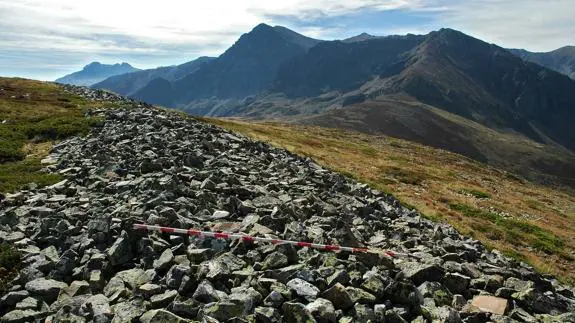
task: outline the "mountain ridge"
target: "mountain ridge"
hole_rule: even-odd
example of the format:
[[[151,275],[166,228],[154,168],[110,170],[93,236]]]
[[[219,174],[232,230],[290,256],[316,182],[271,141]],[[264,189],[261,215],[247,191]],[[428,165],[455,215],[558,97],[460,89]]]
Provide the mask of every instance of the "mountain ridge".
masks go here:
[[[352,126],[354,130],[372,131],[376,129],[384,134],[392,128],[376,127],[377,123],[392,119],[401,124],[416,124],[422,129],[436,129],[432,121],[447,127],[456,125],[468,130],[460,132],[430,131],[454,137],[434,144],[439,147],[465,153],[472,158],[508,164],[506,157],[519,158],[519,147],[511,154],[496,153],[500,145],[486,146],[481,137],[489,129],[506,139],[507,135],[518,136],[537,144],[566,150],[568,156],[575,151],[575,131],[570,125],[575,119],[575,81],[552,70],[524,60],[506,49],[480,40],[453,29],[445,28],[422,35],[371,37],[363,35],[360,41],[326,41],[314,40],[282,27],[260,24],[240,38],[220,56],[204,64],[195,72],[173,82],[157,80],[138,94],[137,98],[199,115],[248,117],[253,118],[280,118],[295,122],[311,121],[324,125],[337,124],[349,127],[351,123],[329,122],[335,114],[356,121]],[[557,161],[534,166],[557,175],[550,165],[563,165],[565,159],[557,156]],[[394,136],[412,138],[413,129],[397,127]],[[389,106],[386,99],[402,98],[406,104]],[[373,116],[374,120],[355,118],[356,113]],[[468,127],[466,119],[485,128]],[[430,142],[423,136],[415,136],[424,142]],[[571,171],[566,171],[566,177],[571,178]],[[419,119],[407,121],[408,116]],[[420,110],[428,106],[432,110]]]
[[[84,66],[82,70],[64,76],[55,80],[54,82],[66,84],[86,86],[90,86],[99,82],[109,77],[126,73],[137,71],[140,69],[135,68],[126,62],[113,64],[103,64],[99,62],[93,62]]]

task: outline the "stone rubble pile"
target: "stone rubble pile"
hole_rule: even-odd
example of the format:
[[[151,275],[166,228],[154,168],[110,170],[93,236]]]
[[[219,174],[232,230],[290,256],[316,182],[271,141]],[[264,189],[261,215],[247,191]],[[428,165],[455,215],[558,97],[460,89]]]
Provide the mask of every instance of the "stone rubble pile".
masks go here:
[[[409,322],[575,322],[575,298],[572,290],[550,277],[536,273],[533,268],[486,249],[479,241],[459,235],[452,227],[423,219],[420,215],[401,206],[396,199],[316,165],[312,161],[175,113],[147,107],[129,100],[133,108],[91,112],[106,115],[105,123],[86,137],[69,139],[54,147],[50,169],[63,175],[66,180],[51,186],[7,195],[0,205],[0,240],[14,244],[23,255],[22,269],[0,300],[0,322],[169,322]],[[414,257],[393,258],[376,254],[335,253],[288,246],[208,239],[132,230],[136,223],[174,227],[245,233],[256,236],[358,247],[384,248],[410,254]],[[505,301],[503,315],[483,311],[471,302],[478,295],[495,296]],[[70,91],[98,100],[125,100],[83,88],[68,87]]]

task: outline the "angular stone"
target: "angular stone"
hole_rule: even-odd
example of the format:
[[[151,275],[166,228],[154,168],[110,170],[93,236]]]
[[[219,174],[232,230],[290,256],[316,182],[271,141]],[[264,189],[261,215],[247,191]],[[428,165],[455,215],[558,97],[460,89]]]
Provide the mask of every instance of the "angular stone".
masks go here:
[[[69,286],[65,283],[54,280],[42,278],[39,278],[29,282],[25,285],[26,290],[32,294],[43,298],[47,303],[51,303],[57,299],[59,294],[61,290]]]
[[[138,292],[141,293],[144,298],[148,299],[154,295],[160,294],[164,291],[164,287],[160,285],[148,283],[147,283],[138,287]]]
[[[220,300],[220,298],[218,294],[210,282],[206,280],[203,280],[198,286],[196,290],[193,295],[194,299],[203,303],[207,303],[216,302]]]
[[[122,231],[120,236],[114,243],[106,252],[106,254],[111,265],[114,266],[122,265],[132,260],[133,256],[127,232],[126,231]]]
[[[185,319],[165,310],[160,309],[158,310],[151,310],[144,313],[140,318],[140,323],[154,323],[158,322],[169,323],[185,323],[189,321]]]
[[[308,309],[303,304],[295,302],[287,302],[282,305],[282,311],[284,319],[286,323],[312,323],[316,322],[314,318]]]
[[[26,298],[30,295],[28,291],[24,290],[20,290],[22,291],[15,291],[9,292],[1,298],[0,299],[0,307],[5,308],[10,308],[16,305],[17,303]]]
[[[424,282],[429,281],[440,281],[443,277],[444,274],[442,268],[436,265],[433,265],[421,263],[415,263],[406,263],[402,265],[402,269],[401,273],[404,277],[413,281],[415,285],[419,285]]]
[[[268,323],[277,323],[281,322],[281,316],[277,309],[276,309],[272,307],[257,307],[254,312],[256,317],[257,322]]]
[[[333,305],[328,299],[319,298],[314,301],[306,305],[307,309],[318,322],[336,322],[337,316],[335,309]]]
[[[284,267],[288,265],[288,260],[287,256],[282,253],[276,252],[272,252],[274,253],[269,254],[264,260],[262,269],[266,270],[267,269],[274,269]]]
[[[179,265],[173,265],[170,269],[166,275],[165,281],[168,288],[174,289],[178,289],[180,286],[184,278],[185,277],[191,272],[191,268],[187,266]]]
[[[456,294],[462,294],[468,287],[471,280],[470,278],[461,274],[457,273],[446,273],[443,279],[443,284],[451,293]]]
[[[345,287],[339,283],[336,284],[321,294],[321,297],[327,299],[332,302],[332,303],[336,309],[346,310],[353,307],[353,302]]]
[[[202,249],[194,248],[191,246],[189,246],[186,252],[188,258],[191,264],[198,264],[202,262],[207,260],[211,253],[211,249]]]
[[[33,310],[27,309],[29,310],[21,310],[17,309],[12,311],[5,314],[0,318],[0,322],[5,323],[20,323],[31,322],[35,321],[35,318],[39,317],[40,315],[41,314]]]
[[[169,248],[165,250],[164,250],[160,256],[159,259],[155,260],[153,263],[154,268],[158,271],[164,271],[169,269],[173,263],[174,261],[174,256],[171,249]]]
[[[150,302],[152,306],[152,308],[158,308],[165,307],[178,296],[178,292],[174,290],[169,290],[161,294],[154,295],[150,297]]]
[[[98,294],[88,298],[85,303],[81,307],[81,312],[88,315],[93,316],[95,322],[108,322],[112,319],[113,315],[110,307],[108,298],[102,294]]]
[[[355,319],[354,320],[355,322],[364,323],[375,322],[376,318],[375,314],[372,308],[367,306],[363,304],[355,304],[354,307],[354,315]]]
[[[287,286],[294,290],[298,296],[302,297],[309,300],[312,300],[316,298],[320,291],[317,287],[299,278],[291,279],[287,284]]]
[[[231,318],[238,317],[242,316],[243,312],[243,308],[241,304],[237,304],[233,302],[227,301],[220,301],[206,304],[202,310],[203,314],[219,321],[224,321]]]
[[[272,290],[264,300],[264,305],[266,306],[278,308],[285,302],[285,300],[281,293],[277,292],[279,291]]]
[[[146,311],[146,305],[143,300],[137,298],[129,301],[123,302],[116,304],[111,307],[114,316],[111,323],[132,322],[142,316]]]
[[[373,295],[359,288],[351,287],[346,287],[346,289],[353,303],[368,304],[375,304],[376,302],[376,296]]]
[[[345,270],[339,270],[337,271],[327,278],[327,283],[329,287],[330,287],[338,283],[345,285],[350,282],[348,281],[352,278],[350,278],[348,272]]]

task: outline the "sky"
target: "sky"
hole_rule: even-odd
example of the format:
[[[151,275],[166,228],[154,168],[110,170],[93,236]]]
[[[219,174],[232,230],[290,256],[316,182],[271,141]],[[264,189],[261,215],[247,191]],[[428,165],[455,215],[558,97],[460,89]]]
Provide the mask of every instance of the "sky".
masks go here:
[[[310,37],[328,40],[347,38],[365,32],[378,36],[409,33],[422,34],[445,27],[456,29],[485,41],[509,48],[522,48],[532,51],[548,51],[567,45],[575,45],[575,0],[348,0],[344,1],[324,0],[213,0],[206,1],[186,0],[0,0],[0,76],[16,76],[44,80],[52,80],[78,70],[92,61],[107,63],[128,62],[139,69],[178,64],[203,56],[217,56],[230,46],[244,33],[248,32],[259,23],[284,26]]]

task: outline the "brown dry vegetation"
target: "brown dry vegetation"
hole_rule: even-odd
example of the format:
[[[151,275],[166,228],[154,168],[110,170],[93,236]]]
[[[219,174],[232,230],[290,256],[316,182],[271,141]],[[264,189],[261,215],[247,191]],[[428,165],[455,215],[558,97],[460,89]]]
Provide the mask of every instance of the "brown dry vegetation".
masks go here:
[[[229,119],[201,119],[220,126],[312,158],[317,162],[329,168],[369,184],[378,189],[392,194],[409,207],[414,207],[427,217],[436,221],[445,221],[453,225],[463,234],[472,236],[482,241],[489,247],[498,249],[510,256],[529,262],[541,271],[554,274],[564,281],[575,284],[575,197],[573,193],[530,183],[514,175],[488,166],[454,153],[384,136],[372,136],[343,130],[272,123],[255,123]]]

